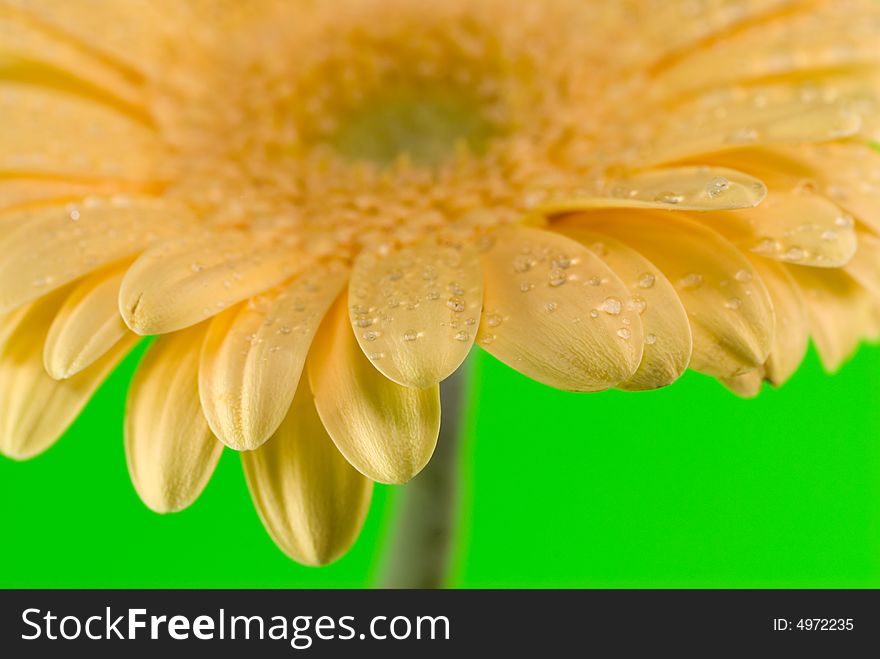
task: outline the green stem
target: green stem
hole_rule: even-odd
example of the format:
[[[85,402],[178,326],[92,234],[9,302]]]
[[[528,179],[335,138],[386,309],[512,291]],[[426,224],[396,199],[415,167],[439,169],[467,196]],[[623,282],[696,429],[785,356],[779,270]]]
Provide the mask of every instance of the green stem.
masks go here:
[[[462,439],[461,434],[466,404],[469,363],[465,363],[440,386],[442,421],[437,446],[428,466],[399,492],[390,545],[384,565],[381,586],[388,588],[442,588],[446,586],[453,551],[459,499],[459,459]]]

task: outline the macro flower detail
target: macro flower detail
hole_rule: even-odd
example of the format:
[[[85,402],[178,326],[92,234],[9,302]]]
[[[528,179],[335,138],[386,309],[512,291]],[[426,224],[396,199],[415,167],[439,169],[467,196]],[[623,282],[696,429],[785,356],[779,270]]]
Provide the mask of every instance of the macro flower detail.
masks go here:
[[[880,4],[872,0],[798,1],[671,0],[422,3],[406,0],[275,1],[169,0],[0,0],[0,452],[24,460],[49,448],[81,411],[99,385],[143,336],[154,336],[130,385],[124,445],[133,485],[146,505],[159,512],[180,511],[200,496],[224,449],[239,451],[256,510],[277,545],[299,563],[319,565],[339,558],[355,541],[369,505],[373,482],[405,484],[429,464],[441,427],[440,384],[459,368],[476,345],[533,380],[568,391],[650,390],[671,385],[689,368],[716,378],[739,395],[751,396],[794,375],[812,339],[828,371],[835,371],[862,341],[880,336]]]

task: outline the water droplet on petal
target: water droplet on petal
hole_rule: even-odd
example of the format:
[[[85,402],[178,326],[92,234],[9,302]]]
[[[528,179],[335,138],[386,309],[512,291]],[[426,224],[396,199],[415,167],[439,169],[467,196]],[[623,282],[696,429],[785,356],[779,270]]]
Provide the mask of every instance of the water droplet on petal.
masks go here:
[[[405,341],[410,342],[415,341],[419,335],[417,331],[413,329],[409,329],[404,332],[403,337]]]
[[[489,327],[498,327],[502,323],[502,319],[500,315],[495,313],[491,313],[486,316],[486,321]]]
[[[617,330],[617,335],[621,338],[628,341],[631,337],[631,330],[625,327]]]
[[[466,330],[461,330],[456,333],[454,337],[456,340],[464,342],[469,340],[470,336],[469,332],[465,331]]]
[[[610,315],[619,315],[622,310],[622,303],[620,299],[616,297],[607,297],[598,308]]]
[[[466,307],[465,301],[463,299],[456,297],[450,297],[447,301],[447,306],[453,311],[457,313],[464,311]]]
[[[727,178],[719,176],[718,177],[714,177],[707,183],[706,190],[709,197],[714,199],[725,193],[729,189],[730,184]]]
[[[558,268],[554,268],[550,270],[548,277],[549,285],[555,287],[561,286],[567,282],[567,276],[563,269]]]
[[[648,273],[643,273],[639,278],[638,284],[641,288],[645,289],[649,289],[653,287],[655,283],[656,279],[655,275]]]
[[[737,310],[741,308],[743,304],[743,300],[737,297],[733,297],[728,299],[725,303],[725,307],[732,310]]]
[[[682,195],[674,192],[669,191],[665,191],[660,193],[655,196],[654,200],[661,203],[672,204],[678,204],[682,202],[686,198]]]
[[[735,275],[735,279],[740,282],[743,283],[751,281],[753,277],[752,273],[744,269],[742,269],[737,271]]]
[[[703,283],[703,276],[699,274],[695,273],[690,273],[681,279],[682,284],[685,288],[694,289],[699,288]]]
[[[368,341],[374,341],[380,336],[380,332],[373,330],[362,333],[362,338]]]
[[[656,335],[652,333],[650,333],[646,335],[645,340],[646,344],[650,345],[654,345],[656,343],[657,339]]]

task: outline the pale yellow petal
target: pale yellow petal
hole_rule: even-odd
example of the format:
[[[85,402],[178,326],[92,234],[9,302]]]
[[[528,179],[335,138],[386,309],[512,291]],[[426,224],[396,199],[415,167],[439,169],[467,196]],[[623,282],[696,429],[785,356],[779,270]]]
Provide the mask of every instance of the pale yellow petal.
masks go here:
[[[857,239],[853,220],[835,204],[824,197],[816,194],[791,192],[773,192],[759,207],[745,211],[708,215],[700,218],[713,228],[720,231],[741,247],[764,257],[780,261],[816,267],[835,268],[845,265],[853,258],[857,248]]]
[[[752,370],[765,362],[770,350],[774,333],[774,315],[769,293],[750,262],[733,244],[702,224],[678,214],[618,213],[585,213],[566,222],[580,223],[618,239],[641,253],[659,268],[674,286],[690,318],[694,344],[691,368],[716,377],[728,377]]]
[[[405,387],[390,380],[380,373],[366,357],[358,344],[350,325],[345,299],[339,298],[329,313],[317,336],[309,359],[308,372],[317,410],[327,431],[340,451],[356,469],[374,481],[386,483],[403,483],[409,481],[427,464],[435,448],[440,426],[440,402],[438,385],[422,389]]]
[[[344,287],[348,272],[345,267],[328,264],[314,273],[298,278],[275,297],[256,298],[214,318],[203,346],[199,372],[200,397],[209,425],[220,440],[235,450],[256,449],[274,433],[286,415],[298,386],[307,354],[315,334],[328,309]]]
[[[499,230],[494,236],[494,244],[483,256],[485,289],[484,310],[477,342],[498,359],[533,379],[557,388],[575,391],[597,391],[617,385],[631,377],[638,367],[643,354],[644,338],[640,316],[633,306],[630,291],[613,271],[594,253],[576,241],[556,233],[528,228]]]
[[[793,18],[784,17],[755,29],[734,33],[689,57],[684,57],[666,70],[657,81],[666,96],[674,97],[695,89],[724,86],[739,81],[788,74],[880,62],[877,34],[879,29],[876,2],[862,2],[856,7],[831,2],[819,9],[814,7]]]
[[[43,345],[48,327],[64,300],[66,291],[58,291],[4,317],[2,335],[0,339],[0,453],[16,459],[27,459],[44,451],[58,439],[79,414],[103,380],[133,346],[134,340],[120,342],[87,370],[65,381],[55,381],[44,371],[42,360]]]
[[[847,265],[845,269],[848,274],[880,300],[880,237],[866,231],[858,231],[858,249],[855,256]]]
[[[162,513],[179,511],[193,503],[207,484],[219,459],[223,446],[213,435],[202,412],[198,392],[198,368],[199,354],[205,331],[203,325],[158,338],[148,349],[137,370],[129,390],[125,426],[125,447],[129,471],[134,487],[145,504],[154,511]]]
[[[0,157],[0,173],[68,176],[86,179],[117,179],[131,181],[162,181],[168,177],[164,147],[154,131],[116,109],[102,105],[94,101],[55,90],[4,81],[0,87]]]
[[[774,385],[779,386],[789,379],[801,364],[807,349],[809,333],[809,326],[806,308],[800,288],[786,269],[780,264],[766,260],[760,257],[754,257],[750,259],[758,275],[767,287],[774,308],[775,324],[775,331],[769,356],[763,368],[764,377]]]
[[[123,279],[119,296],[119,307],[126,324],[137,333],[146,335],[167,333],[193,325],[213,316],[228,307],[281,283],[304,267],[302,260],[286,246],[259,246],[245,233],[227,232],[222,234],[196,234],[164,242],[143,253],[133,264]]]
[[[0,263],[0,311],[12,309],[102,267],[138,253],[160,238],[181,232],[192,220],[184,208],[166,201],[147,197],[115,197],[108,199],[92,199],[80,206],[64,204],[41,207],[3,215],[0,221],[3,230],[0,239],[0,252],[4,257]]]
[[[52,204],[67,203],[73,206],[82,205],[82,200],[89,196],[110,194],[121,191],[120,187],[104,183],[89,183],[33,178],[0,178],[0,212],[4,211],[17,210],[16,207],[34,204]]]
[[[561,232],[587,246],[609,266],[628,288],[631,296],[629,304],[641,315],[645,343],[643,357],[637,371],[627,380],[617,386],[621,389],[635,391],[653,389],[669,385],[680,377],[687,368],[691,357],[693,346],[690,324],[686,311],[672,285],[659,269],[641,254],[609,236],[581,227],[562,227]]]
[[[795,97],[778,99],[774,102],[754,100],[766,98],[755,90],[733,91],[730,96],[722,95],[712,96],[677,109],[656,125],[654,134],[645,144],[636,162],[643,166],[694,158],[706,154],[759,145],[792,144],[833,140],[857,133],[861,124],[860,116],[851,110],[848,103],[806,102],[797,97],[791,85],[782,89]],[[766,95],[772,97],[769,90],[765,90]]]
[[[813,268],[787,266],[802,291],[807,311],[811,336],[816,346],[823,364],[827,371],[834,372],[849,358],[863,338],[873,338],[877,328],[877,298],[859,284],[855,279],[842,270],[819,271]]]
[[[719,379],[723,384],[734,393],[744,398],[753,398],[759,395],[763,386],[765,375],[763,368],[759,368],[740,375]]]
[[[706,211],[751,208],[759,204],[768,192],[762,181],[747,174],[726,168],[699,166],[684,166],[647,170],[610,180],[606,188],[606,196],[564,198],[550,201],[539,205],[540,210],[549,214],[557,214],[593,208],[597,209],[608,208],[682,210]]]
[[[50,326],[43,349],[43,363],[48,374],[58,380],[67,379],[88,367],[109,351],[130,333],[119,313],[117,301],[120,282],[125,271],[125,266],[113,267],[86,278],[77,284],[58,311]]]
[[[0,3],[0,78],[15,80],[55,87],[70,88],[78,92],[109,100],[115,98],[131,104],[142,100],[143,94],[133,79],[93,54],[63,38],[20,9]]]
[[[417,388],[426,388],[446,378],[463,362],[474,342],[482,304],[482,274],[478,253],[472,247],[446,244],[431,237],[414,245],[393,250],[389,253],[365,252],[355,261],[348,296],[350,320],[359,344],[378,370],[396,383]]]
[[[256,450],[244,452],[241,457],[248,485],[255,505],[265,527],[277,545],[291,558],[306,565],[324,565],[341,557],[351,546],[359,534],[368,510],[372,491],[372,482],[352,467],[338,450],[324,428],[317,413],[308,383],[304,381],[282,423],[268,441]]]

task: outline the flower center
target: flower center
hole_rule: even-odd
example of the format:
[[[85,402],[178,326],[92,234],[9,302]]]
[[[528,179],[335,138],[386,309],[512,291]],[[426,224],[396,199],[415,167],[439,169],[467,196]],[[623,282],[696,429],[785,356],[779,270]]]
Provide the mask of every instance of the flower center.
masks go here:
[[[475,155],[482,154],[496,129],[485,115],[480,100],[466,90],[458,89],[445,85],[402,85],[376,93],[341,117],[336,130],[329,136],[328,143],[337,153],[353,160],[363,160],[387,167],[401,158],[407,158],[417,165],[435,167],[446,161],[455,153],[464,151]]]

